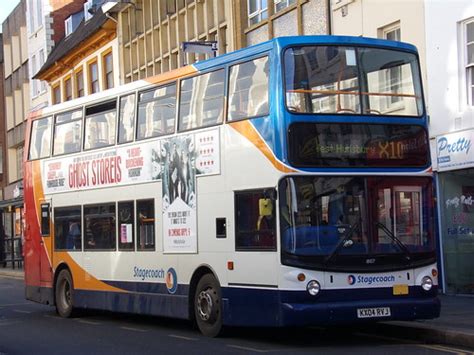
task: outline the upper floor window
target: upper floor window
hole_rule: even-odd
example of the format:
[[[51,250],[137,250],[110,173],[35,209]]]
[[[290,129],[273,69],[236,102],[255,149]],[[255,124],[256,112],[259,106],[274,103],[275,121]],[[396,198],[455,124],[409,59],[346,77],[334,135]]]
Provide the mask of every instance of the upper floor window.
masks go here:
[[[464,33],[464,40],[465,62],[464,60],[467,89],[467,102],[469,106],[474,106],[474,18],[472,18],[464,23],[463,29]]]
[[[402,68],[400,66],[396,67],[392,67],[385,72],[387,76],[386,81],[388,82],[390,91],[396,93],[400,93],[401,87]],[[383,29],[383,35],[384,39],[395,41],[401,41],[401,32],[400,25],[398,22],[397,24],[389,26]],[[391,96],[386,99],[388,106],[395,104],[402,101],[402,97],[394,95],[396,96]]]
[[[57,85],[53,86],[52,91],[52,100],[53,104],[59,104],[61,101],[61,93],[60,84],[58,83]]]
[[[99,85],[99,81],[98,68],[97,61],[92,61],[94,62],[89,63],[88,67],[89,69],[89,90],[90,94],[96,93],[100,91]]]
[[[137,132],[137,139],[142,139],[172,133],[174,132],[176,109],[176,84],[172,84],[170,85],[139,93],[138,115]]]
[[[267,0],[247,0],[248,18],[249,27],[264,20],[268,18],[268,7]]]
[[[229,89],[229,103],[228,120],[231,121],[268,114],[268,83],[269,79],[268,62],[268,57],[264,57],[255,60],[232,66],[230,70]]]
[[[274,0],[275,13],[284,9],[296,3],[296,0]]]
[[[68,101],[72,100],[73,97],[72,92],[72,82],[71,77],[67,77],[64,82],[64,95],[65,101]]]
[[[222,69],[216,71],[186,79],[181,81],[181,91],[179,115],[179,129],[180,131],[209,126],[217,124],[222,122],[224,101],[224,93],[225,71]]]
[[[112,52],[108,52],[103,58],[104,81],[105,89],[109,89],[114,87],[113,66],[113,61]]]
[[[28,20],[29,29],[30,33],[33,33],[43,25],[43,0],[28,0],[27,6]]]
[[[83,71],[81,70],[75,73],[76,95],[76,97],[80,97],[84,96],[84,80]]]
[[[50,154],[51,130],[52,118],[50,117],[45,118],[33,121],[32,126],[29,151],[29,158],[30,160],[48,157]]]
[[[115,143],[116,129],[116,100],[86,108],[85,132],[84,149],[93,149],[112,145]]]
[[[79,152],[81,148],[82,126],[82,109],[77,110],[59,114],[57,115],[55,121],[54,141],[53,150],[53,154],[56,155]]]

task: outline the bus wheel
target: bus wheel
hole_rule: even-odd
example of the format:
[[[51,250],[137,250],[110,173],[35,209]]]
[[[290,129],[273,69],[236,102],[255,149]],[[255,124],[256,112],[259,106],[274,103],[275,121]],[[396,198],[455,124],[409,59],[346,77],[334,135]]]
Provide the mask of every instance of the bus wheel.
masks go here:
[[[56,312],[62,317],[67,318],[73,316],[73,286],[71,274],[68,270],[64,269],[60,273],[56,282],[55,295]]]
[[[194,307],[196,323],[202,334],[209,337],[214,337],[218,336],[222,329],[222,313],[221,290],[217,281],[213,275],[209,274],[205,274],[200,280],[197,286],[194,298]]]

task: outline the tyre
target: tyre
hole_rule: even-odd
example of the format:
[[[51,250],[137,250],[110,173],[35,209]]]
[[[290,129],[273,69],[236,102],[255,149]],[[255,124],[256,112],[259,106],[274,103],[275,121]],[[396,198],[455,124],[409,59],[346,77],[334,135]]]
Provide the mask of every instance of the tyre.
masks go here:
[[[58,314],[62,317],[67,318],[72,317],[74,312],[73,301],[74,291],[72,279],[70,272],[64,268],[60,273],[57,279],[55,290],[55,300],[56,310]]]
[[[198,327],[202,334],[209,337],[216,337],[222,332],[222,301],[220,285],[212,274],[205,274],[198,283],[194,297],[194,307],[195,319]]]

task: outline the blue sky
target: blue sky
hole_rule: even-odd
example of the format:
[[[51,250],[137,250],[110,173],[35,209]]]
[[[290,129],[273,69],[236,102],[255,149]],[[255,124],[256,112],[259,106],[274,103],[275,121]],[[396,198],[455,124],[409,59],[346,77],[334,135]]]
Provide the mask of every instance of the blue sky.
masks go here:
[[[0,25],[3,23],[6,18],[20,2],[20,0],[0,0]],[[2,32],[1,25],[0,27],[0,32]]]

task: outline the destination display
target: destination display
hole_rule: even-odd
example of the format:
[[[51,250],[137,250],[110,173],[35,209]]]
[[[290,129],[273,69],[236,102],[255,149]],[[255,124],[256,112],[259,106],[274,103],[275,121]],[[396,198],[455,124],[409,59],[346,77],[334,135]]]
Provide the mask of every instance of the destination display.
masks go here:
[[[409,167],[423,167],[429,165],[429,158],[428,139],[426,131],[420,126],[373,124],[329,123],[294,123],[289,130],[289,153],[290,163],[297,167],[394,167],[398,166]]]

